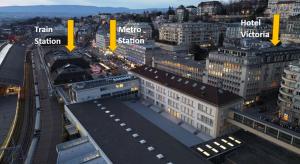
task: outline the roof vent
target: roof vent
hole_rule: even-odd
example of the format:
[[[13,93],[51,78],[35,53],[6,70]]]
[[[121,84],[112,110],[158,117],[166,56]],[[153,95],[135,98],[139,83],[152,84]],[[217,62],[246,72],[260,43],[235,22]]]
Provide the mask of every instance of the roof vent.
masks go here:
[[[156,157],[159,159],[163,159],[165,157],[161,154],[157,154]]]
[[[149,146],[148,148],[147,146],[148,151],[153,151],[155,148],[153,146]]]
[[[139,141],[141,144],[145,144],[146,142],[146,140],[141,140]]]
[[[201,89],[202,91],[206,89],[206,86],[201,86]]]
[[[222,94],[224,93],[222,89],[218,89],[218,91],[221,95]]]

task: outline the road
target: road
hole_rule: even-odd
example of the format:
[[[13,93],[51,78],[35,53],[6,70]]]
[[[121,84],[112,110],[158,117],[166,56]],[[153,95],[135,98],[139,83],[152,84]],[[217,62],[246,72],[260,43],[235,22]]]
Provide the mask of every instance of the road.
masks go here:
[[[63,132],[63,114],[62,105],[57,102],[56,98],[49,96],[47,75],[46,74],[43,66],[40,60],[39,54],[34,50],[34,60],[36,64],[36,72],[38,84],[39,94],[40,92],[41,115],[41,129],[40,138],[37,147],[36,152],[33,158],[33,163],[39,164],[50,163],[56,163],[57,157],[56,149],[56,145],[62,142],[63,138],[62,134]]]

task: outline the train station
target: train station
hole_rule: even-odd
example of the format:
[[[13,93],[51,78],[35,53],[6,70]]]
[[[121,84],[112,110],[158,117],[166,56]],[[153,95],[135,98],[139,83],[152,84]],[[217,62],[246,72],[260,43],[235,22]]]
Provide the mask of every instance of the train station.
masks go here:
[[[22,96],[21,91],[23,87],[24,67],[24,54],[20,53],[25,48],[20,45],[13,45],[5,42],[0,44],[0,105],[1,103],[0,110],[0,160],[2,157],[4,152],[8,149],[10,149],[8,146],[11,141],[12,136],[15,128],[17,119],[19,104],[18,105],[19,100]]]

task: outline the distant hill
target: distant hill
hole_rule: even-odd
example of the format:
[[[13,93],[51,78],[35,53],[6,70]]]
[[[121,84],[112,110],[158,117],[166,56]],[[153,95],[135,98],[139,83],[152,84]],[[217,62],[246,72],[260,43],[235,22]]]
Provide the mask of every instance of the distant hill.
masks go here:
[[[63,17],[82,16],[91,15],[99,13],[142,13],[145,11],[151,11],[156,10],[163,11],[167,10],[163,8],[157,9],[153,8],[145,9],[132,9],[121,7],[100,7],[92,6],[70,5],[37,5],[35,6],[6,6],[0,7],[0,18],[7,17],[11,17],[15,18],[20,17],[32,17],[36,16]]]

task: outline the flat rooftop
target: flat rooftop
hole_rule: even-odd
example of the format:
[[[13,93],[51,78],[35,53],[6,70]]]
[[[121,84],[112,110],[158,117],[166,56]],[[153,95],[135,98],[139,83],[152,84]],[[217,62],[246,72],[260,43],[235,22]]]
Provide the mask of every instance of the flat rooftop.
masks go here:
[[[87,131],[90,135],[113,163],[147,164],[160,163],[181,163],[194,164],[211,163],[196,153],[190,148],[185,146],[162,130],[118,100],[108,99],[104,100],[97,100],[76,104],[69,105],[67,106],[73,114]]]
[[[268,141],[258,137],[253,134],[241,130],[233,134],[233,135],[237,137],[243,141],[243,145],[237,150],[239,151],[234,151],[225,156],[229,162],[226,163],[249,164],[263,164],[267,163],[274,164],[299,164],[300,162],[300,156],[287,150],[272,143]]]
[[[25,47],[17,44],[14,44],[8,52],[2,63],[0,67],[0,84],[7,85],[12,85],[21,86],[23,85],[24,67]]]
[[[18,99],[17,95],[14,95],[10,96],[0,96],[0,148],[2,144],[8,133],[13,121],[14,117],[16,113],[16,108]]]

